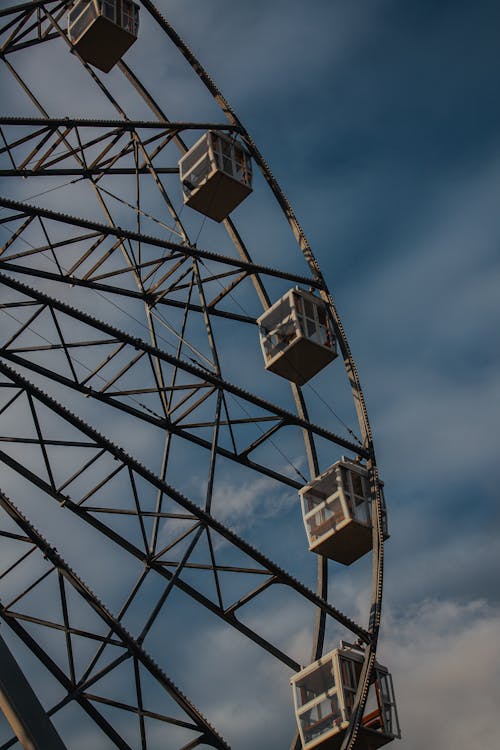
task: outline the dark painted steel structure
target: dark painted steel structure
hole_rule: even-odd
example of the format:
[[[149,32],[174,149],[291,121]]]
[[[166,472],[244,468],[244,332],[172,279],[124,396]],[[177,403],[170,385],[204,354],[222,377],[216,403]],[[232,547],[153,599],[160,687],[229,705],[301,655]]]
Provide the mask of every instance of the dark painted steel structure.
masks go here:
[[[52,117],[16,63],[41,45],[70,45],[64,20],[70,3],[59,0],[37,0],[0,9],[0,55],[3,65],[29,102],[35,116],[0,115],[0,177],[8,187],[37,176],[41,192],[27,200],[16,190],[1,198],[0,309],[8,323],[1,335],[0,392],[1,458],[23,503],[31,491],[96,536],[104,555],[110,546],[138,565],[139,574],[120,607],[107,608],[5,493],[0,498],[7,522],[0,529],[10,555],[0,574],[10,594],[1,598],[0,617],[64,690],[47,710],[52,718],[74,702],[117,748],[131,748],[118,717],[135,717],[142,750],[153,746],[148,725],[158,721],[184,733],[179,748],[228,747],[227,743],[149,655],[146,647],[156,624],[178,592],[293,670],[301,669],[297,659],[252,620],[252,607],[271,592],[286,590],[316,617],[311,659],[321,656],[328,622],[340,624],[366,645],[362,676],[343,750],[354,749],[375,660],[380,620],[383,574],[382,506],[372,436],[358,375],[335,304],[299,222],[258,148],[208,74],[152,1],[141,0],[141,10],[187,61],[227,118],[227,123],[171,121],[137,74],[123,59],[116,67],[152,115],[152,120],[129,118],[107,79],[79,60],[118,119]],[[371,613],[366,627],[328,602],[327,560],[319,558],[315,592],[230,527],[216,512],[219,461],[294,491],[308,482],[300,467],[270,461],[269,454],[289,431],[302,439],[310,478],[319,475],[318,440],[335,457],[340,449],[365,459],[372,483],[373,532]],[[291,385],[296,412],[225,377],[218,323],[257,335],[255,318],[274,301],[268,289],[274,284],[306,286],[318,292],[328,306],[359,422],[359,439],[349,427],[338,434],[311,420],[301,388]],[[308,273],[298,274],[257,261],[230,217],[223,224],[235,254],[198,247],[172,186],[178,172],[177,160],[187,149],[185,142],[206,129],[230,132],[243,142],[280,207],[306,263]],[[177,444],[208,457],[203,502],[194,501],[169,481]],[[118,419],[163,438],[160,463],[152,469],[106,435],[106,426]],[[53,188],[85,186],[94,203],[93,218],[73,204],[69,214],[32,200],[51,192],[50,180],[74,178]],[[99,684],[126,665],[133,692],[126,700],[99,692]],[[53,606],[61,614],[23,612],[23,602],[53,582]],[[132,636],[123,624],[151,583],[155,582],[144,621]],[[62,635],[65,667],[29,630],[31,626]],[[97,617],[94,628],[73,623],[68,591]],[[117,209],[109,179],[131,179],[133,199],[121,199]],[[79,639],[96,646],[84,669],[79,666],[76,654]],[[154,691],[170,700],[171,712],[146,707]],[[64,448],[79,455],[62,479],[61,452]],[[108,320],[100,301],[106,299],[119,313],[120,326]],[[16,455],[16,450],[38,450],[38,468]],[[259,304],[250,311],[234,299],[247,300],[249,287]],[[163,345],[165,331],[176,339],[173,353]],[[202,542],[208,555],[202,562],[195,555]],[[88,420],[74,412],[86,404]],[[121,483],[117,497],[112,489],[118,476]],[[165,523],[176,532],[165,539]],[[177,316],[174,327],[166,319],[167,313]],[[157,234],[144,230],[153,221]],[[197,335],[188,333],[195,319]],[[121,226],[124,215],[134,219]],[[207,574],[214,593],[208,593]]]

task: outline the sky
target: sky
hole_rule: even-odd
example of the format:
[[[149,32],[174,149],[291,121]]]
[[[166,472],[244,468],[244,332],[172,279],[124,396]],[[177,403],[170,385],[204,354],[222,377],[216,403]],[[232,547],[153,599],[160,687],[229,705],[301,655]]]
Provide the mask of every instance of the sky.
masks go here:
[[[216,81],[261,150],[298,216],[336,301],[358,368],[366,397],[389,514],[380,660],[393,674],[403,737],[392,746],[402,750],[495,747],[500,737],[496,717],[500,696],[499,505],[498,423],[500,388],[498,333],[500,198],[499,10],[496,2],[367,0],[255,1],[251,5],[222,0],[158,0],[158,5]],[[203,621],[179,647],[179,660],[165,656],[172,673],[234,748],[287,747],[294,732],[288,670],[214,624]],[[221,520],[309,580],[313,573],[291,497],[272,484],[228,470],[221,478],[218,500]],[[152,35],[147,57],[139,41],[126,57],[173,119],[216,114],[178,55],[158,37],[142,13],[141,31]],[[305,273],[291,240],[272,218],[271,200],[257,176],[255,195],[234,216],[258,256],[271,265]],[[85,83],[73,61],[52,71],[57,84],[48,88],[44,68],[25,58],[19,62],[55,115],[111,111]],[[267,633],[277,634],[306,662],[312,624],[300,606],[286,605],[277,597],[254,614]],[[334,571],[331,596],[343,609],[364,616],[370,579],[368,565],[362,563],[359,571]],[[242,383],[257,382],[264,392],[274,394],[274,384],[256,360],[240,373],[238,353],[247,343],[227,342],[227,372]],[[125,420],[104,425],[111,437],[121,437],[129,449],[158,462],[154,441],[124,433]],[[80,214],[92,216],[96,208],[83,201],[77,187],[42,197],[42,204],[67,212],[79,198]],[[186,494],[198,501],[204,490],[202,471],[185,472],[191,456],[179,454],[177,479]],[[5,75],[0,80],[3,114],[28,114],[33,109]],[[312,385],[350,420],[337,370],[329,381],[323,372]],[[214,249],[222,240],[216,230],[190,217],[192,232],[200,231],[199,245]],[[106,80],[135,112],[142,107],[111,72]],[[304,471],[304,460],[291,436],[279,446]],[[28,196],[51,185],[40,182],[8,188],[14,196]],[[313,416],[336,424],[309,390]],[[79,539],[73,558],[84,555],[85,532],[77,527]],[[119,310],[97,309],[123,327]],[[91,559],[79,565],[99,585]],[[84,304],[78,290],[61,293],[63,298]],[[164,631],[152,634],[151,648],[157,647]],[[112,577],[123,563],[119,557],[109,568]],[[78,97],[67,93],[72,85],[81,86]],[[111,594],[112,582],[102,582],[104,593]],[[186,620],[198,616],[186,605]],[[193,331],[193,345],[204,347]]]

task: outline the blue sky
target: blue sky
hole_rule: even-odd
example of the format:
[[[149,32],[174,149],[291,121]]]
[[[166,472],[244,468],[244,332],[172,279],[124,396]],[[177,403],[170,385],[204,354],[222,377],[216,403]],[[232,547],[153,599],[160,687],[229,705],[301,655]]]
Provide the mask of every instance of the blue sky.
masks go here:
[[[500,738],[496,718],[499,693],[499,469],[497,440],[500,390],[498,331],[500,155],[499,47],[500,10],[495,2],[431,2],[293,0],[234,4],[226,0],[157,2],[214,78],[254,138],[298,215],[336,300],[360,372],[388,503],[391,538],[388,543],[381,659],[393,672],[403,734],[400,749],[494,747]],[[183,661],[170,664],[176,679],[188,682],[192,698],[236,748],[286,746],[293,730],[287,672],[228,634],[208,625],[192,635],[192,651],[205,654],[198,662],[186,646],[181,647]],[[221,518],[246,538],[260,538],[267,550],[284,534],[298,546],[302,534],[287,497],[236,474],[221,483]],[[138,41],[125,60],[139,72],[173,120],[214,111],[178,56],[165,49],[143,13],[142,34],[152,34],[148,57]],[[301,261],[271,215],[270,199],[256,190],[255,194],[235,216],[246,236],[270,263],[303,273]],[[60,85],[47,89],[43,67],[26,64],[26,72],[43,92],[53,114],[80,114],[109,105],[95,98],[72,61],[52,72]],[[280,631],[298,653],[307,653],[311,625],[304,613],[270,604],[254,616],[267,619],[268,632]],[[364,610],[370,572],[363,562],[359,571],[334,573],[331,596],[350,611]],[[0,81],[4,112],[26,114],[31,107],[5,76]],[[276,547],[276,557],[299,569],[304,581],[312,576],[304,549],[293,551]],[[64,212],[79,194],[68,191],[41,199]],[[331,375],[335,388],[322,374],[314,385],[336,405],[337,371]],[[106,78],[135,112],[142,107],[112,73]],[[184,491],[196,500],[205,480],[195,473],[184,479]],[[221,236],[203,224],[199,245],[215,247]],[[78,99],[61,94],[73,81],[81,82]],[[241,377],[260,378],[261,362],[255,361]],[[41,182],[13,189],[16,195],[33,195]],[[284,439],[284,450],[300,463],[293,440]],[[134,450],[148,452],[141,439],[126,436]],[[150,647],[159,647],[161,633],[154,633]],[[206,683],[217,673],[216,685],[207,693]],[[107,432],[124,433],[120,420]],[[188,679],[189,664],[200,680]],[[194,232],[202,220],[190,218]],[[81,212],[95,210],[82,201]],[[237,492],[245,507],[234,505]]]
[[[207,16],[200,25],[192,24],[196,3],[187,6],[182,28],[256,139],[297,212],[334,293],[360,372],[375,433],[377,452],[387,486],[392,537],[387,546],[386,609],[390,612],[391,638],[398,640],[397,615],[416,633],[421,616],[421,631],[412,646],[422,674],[427,663],[429,688],[438,668],[432,639],[442,639],[442,685],[431,694],[435,705],[447,700],[442,690],[463,696],[441,716],[438,739],[425,734],[432,747],[465,747],[478,742],[461,724],[459,703],[475,702],[473,684],[497,692],[498,650],[489,642],[492,658],[489,676],[480,675],[479,664],[470,685],[456,686],[458,668],[451,656],[457,639],[470,651],[480,630],[498,617],[499,514],[498,507],[498,449],[495,439],[499,415],[498,332],[500,148],[498,6],[491,2],[427,2],[282,3],[256,3],[246,14],[221,2],[203,11]],[[417,748],[423,742],[408,696],[422,702],[425,682],[414,683],[406,662],[404,672],[396,678],[404,710],[402,748]],[[471,720],[483,739],[498,737],[487,709]],[[242,17],[249,36],[242,43],[238,23]],[[214,36],[204,33],[221,16]],[[452,725],[457,722],[463,731],[461,740]],[[449,622],[438,613],[449,609]]]

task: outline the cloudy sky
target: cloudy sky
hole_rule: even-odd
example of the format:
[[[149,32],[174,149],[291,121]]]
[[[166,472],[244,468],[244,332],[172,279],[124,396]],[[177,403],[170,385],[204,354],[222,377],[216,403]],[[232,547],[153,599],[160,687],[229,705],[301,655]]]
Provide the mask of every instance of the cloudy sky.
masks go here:
[[[500,385],[498,334],[500,199],[499,8],[494,1],[300,0],[254,0],[253,4],[216,0],[157,0],[165,14],[211,74],[253,136],[296,211],[338,305],[356,361],[367,400],[381,474],[385,482],[391,537],[388,541],[380,659],[393,673],[402,730],[401,750],[495,747],[500,738],[496,717],[500,693],[499,479],[498,440]],[[288,746],[293,730],[287,672],[228,634],[208,626],[181,648],[184,664],[196,668],[203,691],[192,685],[190,696],[235,748]],[[221,481],[221,519],[247,538],[262,532],[257,517],[280,538],[281,511],[289,500],[261,479],[258,484],[236,474]],[[127,57],[174,120],[199,115],[198,90],[170,50],[167,64],[159,41],[147,59],[137,44]],[[267,633],[279,632],[298,654],[308,653],[311,624],[301,612],[274,607],[256,614],[267,619]],[[242,210],[242,227],[253,242],[271,244],[269,264],[304,272],[290,256],[277,228],[264,226]],[[93,102],[91,93],[64,100],[47,88],[43,69],[32,65],[29,73],[55,114],[83,114]],[[370,575],[334,578],[335,599],[351,611],[362,610]],[[8,115],[33,112],[6,76],[1,79],[2,111]],[[69,65],[54,72],[66,87],[79,73]],[[196,500],[202,478],[194,475],[182,489]],[[48,204],[66,211],[69,193],[47,197]],[[252,209],[267,218],[267,201],[256,196]],[[215,242],[206,226],[199,244]],[[217,684],[208,695],[206,685],[214,673]],[[35,193],[40,183],[23,189],[25,197]],[[183,682],[182,668],[172,665],[177,680]],[[287,560],[286,550],[276,550],[276,557]],[[151,29],[144,18],[143,33]]]

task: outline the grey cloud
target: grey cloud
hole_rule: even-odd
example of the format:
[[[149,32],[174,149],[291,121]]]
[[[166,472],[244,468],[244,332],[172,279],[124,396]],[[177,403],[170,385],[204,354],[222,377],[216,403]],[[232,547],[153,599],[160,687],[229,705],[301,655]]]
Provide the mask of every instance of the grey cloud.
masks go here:
[[[500,612],[479,599],[462,606],[451,600],[428,600],[412,608],[404,618],[398,618],[386,615],[385,634],[380,656],[381,661],[385,658],[393,673],[398,699],[403,735],[400,750],[415,750],[422,747],[423,737],[428,750],[451,748],[455,750],[496,746],[500,737],[496,718],[496,707],[500,698],[499,685],[500,654],[497,636],[500,620]]]

